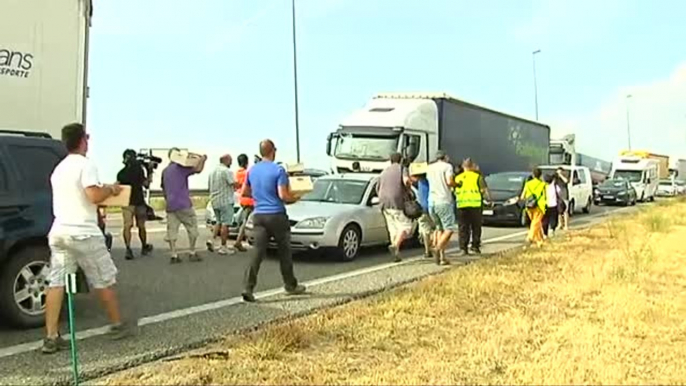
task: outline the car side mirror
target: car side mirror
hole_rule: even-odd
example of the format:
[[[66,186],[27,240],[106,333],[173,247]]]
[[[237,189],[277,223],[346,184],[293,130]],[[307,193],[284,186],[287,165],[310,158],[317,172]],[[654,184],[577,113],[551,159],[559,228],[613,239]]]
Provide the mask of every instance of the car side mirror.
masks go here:
[[[327,137],[326,152],[327,156],[330,156],[331,154],[332,142],[333,137],[333,133],[329,133]]]
[[[370,202],[371,206],[376,206],[380,204],[380,200],[379,197],[373,197]]]
[[[647,178],[646,181],[647,184],[650,184],[651,183],[651,179],[649,178]]]

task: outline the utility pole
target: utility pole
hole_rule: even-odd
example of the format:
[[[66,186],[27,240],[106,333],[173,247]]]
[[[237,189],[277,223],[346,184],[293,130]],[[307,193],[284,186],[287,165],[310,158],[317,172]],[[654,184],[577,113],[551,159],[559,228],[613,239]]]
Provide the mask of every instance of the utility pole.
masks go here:
[[[536,67],[536,55],[540,53],[541,52],[540,48],[532,53],[533,68],[534,84],[535,109],[536,122],[539,118],[538,103],[537,80]]]
[[[297,56],[296,33],[296,17],[295,0],[292,0],[292,19],[293,61],[293,67],[294,75],[293,73],[294,83],[294,98],[295,120],[296,151],[297,161],[299,164],[301,160],[300,146],[299,123],[298,89],[297,66]]]
[[[627,130],[628,150],[631,150],[631,140],[630,119],[630,109],[629,102],[633,95],[629,94],[627,95],[626,96],[626,112]]]

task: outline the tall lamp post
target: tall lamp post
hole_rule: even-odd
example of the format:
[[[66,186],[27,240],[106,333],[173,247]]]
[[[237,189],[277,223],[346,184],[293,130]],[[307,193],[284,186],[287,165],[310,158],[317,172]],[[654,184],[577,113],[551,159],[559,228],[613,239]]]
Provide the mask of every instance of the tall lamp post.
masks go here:
[[[629,100],[633,97],[631,96],[633,95],[630,94],[626,95],[626,114],[627,134],[628,146],[628,150],[631,150],[631,140],[630,119],[630,109]]]
[[[533,70],[534,82],[534,86],[535,108],[535,112],[536,120],[538,121],[539,116],[538,107],[538,101],[537,84],[536,63],[536,55],[540,53],[541,52],[540,48],[532,53]]]
[[[294,93],[295,124],[296,148],[296,153],[297,161],[299,164],[301,159],[300,150],[299,120],[298,90],[297,65],[297,56],[296,33],[296,17],[295,0],[292,0],[292,37],[293,43],[292,47],[293,49]]]

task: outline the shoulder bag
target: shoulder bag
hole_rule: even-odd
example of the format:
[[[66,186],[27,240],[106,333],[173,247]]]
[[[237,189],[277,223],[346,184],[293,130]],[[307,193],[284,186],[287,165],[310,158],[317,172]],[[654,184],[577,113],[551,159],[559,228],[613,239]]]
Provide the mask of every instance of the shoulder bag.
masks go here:
[[[412,188],[407,187],[404,181],[403,169],[401,165],[400,170],[400,182],[403,192],[403,211],[404,215],[412,220],[417,219],[422,216],[423,212],[422,208],[411,189]]]

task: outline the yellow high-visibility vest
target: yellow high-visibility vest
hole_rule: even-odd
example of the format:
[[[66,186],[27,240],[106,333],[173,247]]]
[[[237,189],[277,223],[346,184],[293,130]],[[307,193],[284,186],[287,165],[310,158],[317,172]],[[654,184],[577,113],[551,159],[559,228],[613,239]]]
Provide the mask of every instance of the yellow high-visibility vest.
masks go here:
[[[537,178],[533,178],[525,183],[524,192],[525,192],[524,197],[527,198],[533,195],[536,197],[538,206],[542,211],[546,212],[547,200],[546,192],[547,184],[543,181]]]
[[[480,174],[472,171],[465,171],[455,178],[456,183],[460,183],[462,184],[455,189],[455,194],[458,208],[467,208],[482,207],[482,197],[479,185]]]

